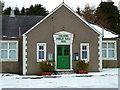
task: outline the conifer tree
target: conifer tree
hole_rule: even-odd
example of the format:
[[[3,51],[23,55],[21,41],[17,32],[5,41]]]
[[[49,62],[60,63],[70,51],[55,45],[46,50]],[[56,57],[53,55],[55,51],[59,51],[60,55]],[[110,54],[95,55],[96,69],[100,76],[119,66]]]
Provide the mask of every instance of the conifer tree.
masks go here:
[[[26,9],[26,15],[32,15],[45,16],[49,13],[48,12],[45,7],[44,7],[40,4],[35,4],[35,6],[31,5],[30,7]]]
[[[114,31],[115,32],[120,34],[120,29],[119,31],[120,27],[120,23],[119,25],[120,21],[119,14],[117,6],[114,6],[114,2],[101,2],[98,8],[97,9],[95,14],[97,18],[96,19],[96,23],[97,23],[109,29]]]
[[[26,15],[26,9],[23,7],[22,6],[21,15]]]
[[[11,7],[7,7],[3,12],[3,15],[10,15],[11,9]]]
[[[15,11],[14,9],[15,15],[20,15],[20,11],[18,7],[15,7]]]

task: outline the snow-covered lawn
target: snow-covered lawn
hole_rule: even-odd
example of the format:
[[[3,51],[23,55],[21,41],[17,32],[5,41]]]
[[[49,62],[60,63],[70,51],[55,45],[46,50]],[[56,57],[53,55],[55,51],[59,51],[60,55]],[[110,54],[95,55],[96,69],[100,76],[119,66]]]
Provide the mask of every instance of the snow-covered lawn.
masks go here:
[[[0,88],[118,88],[118,69],[116,68],[114,69],[103,69],[103,72],[90,72],[90,73],[85,75],[77,74],[69,74],[55,75],[43,77],[44,76],[22,76],[10,74],[0,74]]]

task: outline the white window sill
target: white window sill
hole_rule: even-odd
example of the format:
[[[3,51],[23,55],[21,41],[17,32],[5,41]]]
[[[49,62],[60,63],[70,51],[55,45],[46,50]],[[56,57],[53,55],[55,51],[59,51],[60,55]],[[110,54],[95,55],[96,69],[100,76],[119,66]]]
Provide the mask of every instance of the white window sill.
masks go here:
[[[80,60],[85,60],[90,61],[87,59],[82,59]]]
[[[40,60],[37,60],[37,62],[40,62],[45,61],[47,60],[42,60],[44,59]]]
[[[117,60],[117,58],[103,58],[103,60]]]
[[[0,62],[18,62],[18,59],[1,59]]]

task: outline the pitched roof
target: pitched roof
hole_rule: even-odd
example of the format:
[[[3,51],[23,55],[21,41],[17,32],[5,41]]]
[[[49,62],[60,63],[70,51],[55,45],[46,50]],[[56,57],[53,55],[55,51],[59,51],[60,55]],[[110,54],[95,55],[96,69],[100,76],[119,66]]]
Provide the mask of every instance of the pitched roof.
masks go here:
[[[64,6],[67,8],[73,13],[81,20],[96,32],[101,35],[103,34],[103,30],[100,26],[92,24],[90,24],[90,23],[86,21],[82,18],[76,13],[68,6],[64,3],[63,3],[56,8],[47,16],[46,17],[42,16],[23,16],[17,15],[14,17],[6,16],[2,16],[2,37],[7,38],[18,38],[19,36],[19,28],[20,30],[21,36],[22,34],[24,35],[31,31],[32,31],[33,27],[34,28],[41,23],[46,19],[53,13],[61,7]],[[104,38],[114,38],[118,36],[118,35],[115,34],[105,29],[104,30]]]
[[[60,8],[63,6],[65,7],[70,11],[77,17],[87,25],[91,28],[93,29],[91,30],[93,30],[97,33],[102,36],[102,35],[99,31],[94,28],[85,20],[79,15],[75,12],[74,13],[74,9],[73,11],[68,5],[67,6],[64,2],[61,4],[56,8],[49,14],[43,19],[31,28],[26,32],[22,35],[24,36],[31,31],[37,26],[45,20],[55,12]]]
[[[104,27],[98,26],[100,25],[91,24],[89,24],[101,33],[103,34],[103,38],[115,38],[119,36],[120,35],[115,34],[117,33],[112,32],[106,28]]]
[[[5,38],[3,37],[10,38],[15,38],[19,37],[20,32],[21,34],[21,35],[31,28],[33,26],[42,19],[45,17],[43,16],[21,16],[23,15],[19,16],[21,15],[17,15],[14,17],[6,16],[2,16],[2,37]]]

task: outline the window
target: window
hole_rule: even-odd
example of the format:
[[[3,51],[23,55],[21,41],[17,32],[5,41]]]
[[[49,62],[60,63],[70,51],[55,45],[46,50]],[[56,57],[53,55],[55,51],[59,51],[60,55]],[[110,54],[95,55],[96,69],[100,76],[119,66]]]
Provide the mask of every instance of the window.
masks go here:
[[[81,60],[89,60],[89,44],[87,43],[81,43]]]
[[[103,41],[102,46],[102,58],[108,60],[115,60],[117,56],[115,55],[117,55],[116,52],[116,41]]]
[[[64,55],[66,56],[70,55],[70,51],[68,50],[70,50],[68,46],[66,47],[64,47]]]
[[[57,47],[58,51],[57,55],[58,53],[58,56],[62,56],[62,46],[58,46],[60,47]]]
[[[0,59],[3,61],[17,61],[18,59],[18,41],[0,41]]]
[[[46,60],[46,43],[37,43],[37,61],[41,61]]]

